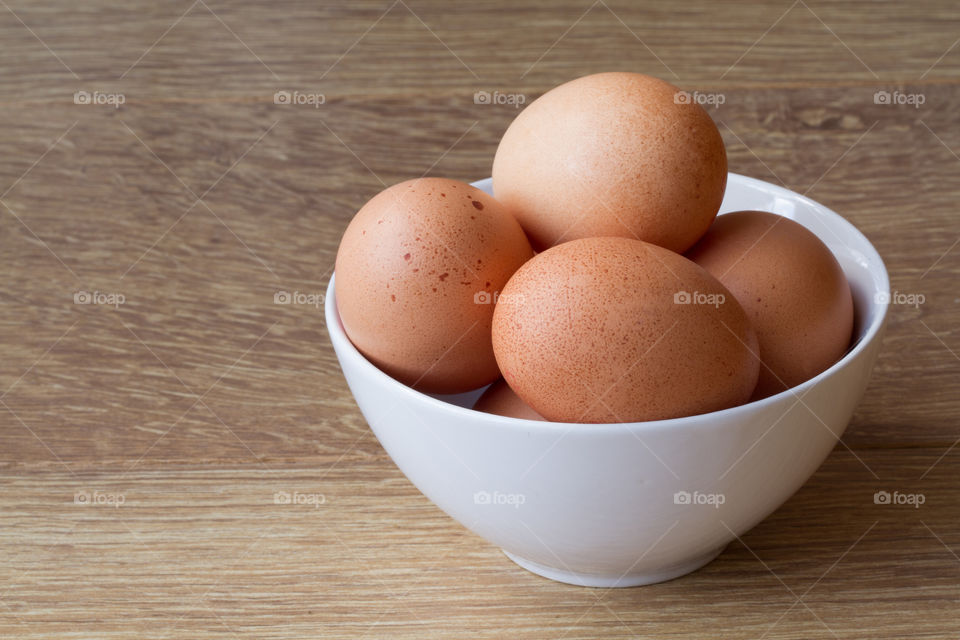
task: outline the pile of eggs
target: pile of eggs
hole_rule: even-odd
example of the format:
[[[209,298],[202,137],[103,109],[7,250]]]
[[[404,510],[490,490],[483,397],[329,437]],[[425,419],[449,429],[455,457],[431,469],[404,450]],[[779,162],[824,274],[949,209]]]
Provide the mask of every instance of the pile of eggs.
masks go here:
[[[743,211],[717,216],[726,185],[727,163],[723,140],[708,113],[673,85],[652,77],[630,73],[601,73],[577,79],[548,91],[519,114],[501,139],[493,164],[493,197],[470,185],[450,179],[422,178],[390,186],[366,203],[348,225],[337,253],[335,288],[338,311],[348,338],[367,359],[396,380],[427,393],[454,394],[490,385],[474,408],[511,417],[581,423],[634,422],[682,417],[724,409],[784,391],[826,370],[844,354],[851,340],[853,313],[851,292],[842,269],[826,245],[803,226],[770,212]]]

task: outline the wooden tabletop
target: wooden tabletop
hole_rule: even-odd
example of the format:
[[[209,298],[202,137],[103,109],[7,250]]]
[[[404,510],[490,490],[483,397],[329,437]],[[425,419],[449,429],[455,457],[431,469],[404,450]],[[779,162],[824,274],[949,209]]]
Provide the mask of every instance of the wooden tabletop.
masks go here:
[[[155,3],[0,0],[0,341],[0,638],[956,638],[960,633],[960,425],[960,279],[960,14],[954,2],[876,3],[801,0],[763,3],[581,1],[452,3],[411,0],[334,3],[195,0]],[[523,101],[573,77],[608,69],[652,73],[705,97],[726,141],[731,170],[804,192],[846,216],[872,240],[887,263],[896,292],[884,346],[868,389],[845,436],[819,471],[791,500],[701,571],[677,580],[643,588],[608,590],[564,586],[528,573],[433,506],[398,471],[365,424],[339,371],[317,303],[329,279],[339,238],[354,211],[385,185],[427,174],[469,180],[487,177],[498,139]],[[874,504],[877,490],[923,497],[919,506]],[[305,493],[305,504],[275,504],[276,492]],[[276,292],[299,292],[301,304],[274,304]],[[477,91],[506,97],[475,101]]]

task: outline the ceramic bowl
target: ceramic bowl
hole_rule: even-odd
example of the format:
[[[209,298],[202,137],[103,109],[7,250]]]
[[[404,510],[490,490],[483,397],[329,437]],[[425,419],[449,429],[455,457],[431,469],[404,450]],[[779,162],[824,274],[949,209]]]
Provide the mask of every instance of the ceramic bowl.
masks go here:
[[[674,578],[695,570],[714,559],[729,542],[749,530],[785,502],[813,474],[841,437],[865,388],[880,346],[890,285],[883,261],[869,241],[844,218],[813,200],[772,184],[730,173],[721,212],[756,209],[777,213],[806,226],[830,247],[850,281],[855,307],[854,342],[844,357],[823,373],[785,392],[741,406],[692,417],[638,423],[578,424],[527,421],[476,412],[469,408],[481,391],[449,397],[426,395],[395,381],[367,361],[347,339],[338,315],[332,277],[325,302],[326,325],[343,373],[362,413],[386,451],[409,480],[438,507],[489,543],[498,546],[517,564],[541,576],[575,585],[618,587],[649,584]],[[490,193],[490,179],[474,184]]]

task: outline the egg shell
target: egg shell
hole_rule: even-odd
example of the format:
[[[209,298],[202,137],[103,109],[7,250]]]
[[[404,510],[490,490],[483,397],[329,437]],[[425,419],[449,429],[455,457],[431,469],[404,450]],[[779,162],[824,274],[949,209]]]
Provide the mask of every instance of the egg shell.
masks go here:
[[[629,422],[673,418],[724,409],[747,401],[755,386],[759,367],[756,337],[746,315],[731,293],[705,270],[678,254],[645,242],[625,238],[605,237],[584,239],[561,244],[535,256],[515,273],[501,293],[494,316],[493,341],[496,357],[506,381],[521,398],[549,421],[588,423]]]
[[[565,241],[592,236],[623,236],[647,241],[683,253],[705,232],[718,212],[726,186],[727,162],[723,139],[708,113],[679,88],[656,78],[636,73],[613,72],[585,76],[552,89],[526,107],[509,126],[498,147],[493,165],[494,193],[518,219],[537,251]]]
[[[688,257],[709,271],[735,295],[751,319],[757,333],[762,363],[755,399],[765,397],[797,385],[822,372],[842,357],[850,343],[853,325],[853,304],[849,284],[839,263],[826,245],[813,233],[798,223],[773,213],[758,211],[740,211],[719,216],[705,235],[688,253]]]
[[[338,309],[347,337],[371,362],[398,380],[424,392],[456,393],[484,386],[500,376],[490,342],[494,294],[501,289],[514,271],[534,254],[519,224],[500,203],[484,192],[462,182],[439,178],[423,178],[397,184],[381,192],[361,208],[345,231],[337,254],[335,288]]]
[[[482,394],[473,407],[474,410],[502,416],[523,419],[541,421],[545,419],[527,404],[501,379],[494,383]]]

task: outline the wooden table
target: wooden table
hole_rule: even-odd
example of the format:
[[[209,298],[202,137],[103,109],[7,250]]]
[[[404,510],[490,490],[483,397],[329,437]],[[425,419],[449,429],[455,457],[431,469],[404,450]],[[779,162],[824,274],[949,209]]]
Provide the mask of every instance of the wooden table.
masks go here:
[[[409,0],[340,3],[192,1],[148,3],[1,0],[0,7],[0,303],[0,636],[24,638],[705,638],[956,638],[960,633],[960,450],[958,438],[960,351],[960,217],[960,13],[952,2],[632,3],[623,1],[450,3]],[[646,71],[724,102],[710,109],[727,142],[731,170],[785,185],[832,206],[864,231],[886,259],[894,288],[918,304],[895,304],[875,375],[843,442],[798,495],[705,568],[682,579],[650,587],[607,591],[564,586],[529,574],[435,508],[394,467],[357,411],[328,343],[320,308],[273,303],[279,290],[319,297],[328,281],[340,235],[352,214],[384,185],[425,174],[471,180],[487,176],[498,138],[517,111],[510,104],[476,104],[476,91],[534,97],[567,79],[602,70]],[[874,504],[878,490],[924,495],[919,507]],[[312,504],[275,504],[274,493],[307,493]]]

